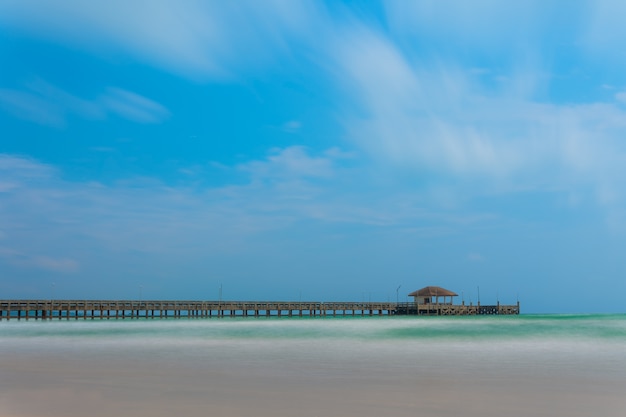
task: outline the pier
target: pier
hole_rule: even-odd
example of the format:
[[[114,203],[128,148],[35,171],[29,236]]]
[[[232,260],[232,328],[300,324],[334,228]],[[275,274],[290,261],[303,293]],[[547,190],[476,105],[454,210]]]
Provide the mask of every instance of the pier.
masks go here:
[[[53,320],[135,319],[200,318],[251,317],[312,317],[410,315],[431,316],[476,315],[508,315],[519,314],[520,310],[519,302],[515,305],[480,305],[456,305],[449,303],[432,303],[352,302],[311,302],[221,301],[103,300],[0,300],[0,320]]]

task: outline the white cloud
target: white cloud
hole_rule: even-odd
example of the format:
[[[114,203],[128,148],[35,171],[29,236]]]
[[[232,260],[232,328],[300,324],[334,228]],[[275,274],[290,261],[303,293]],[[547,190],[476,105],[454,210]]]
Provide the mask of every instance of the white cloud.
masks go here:
[[[66,124],[68,115],[76,115],[89,120],[95,120],[104,119],[110,112],[125,119],[139,123],[161,123],[169,117],[169,111],[159,103],[133,92],[113,87],[108,88],[100,97],[90,100],[78,97],[40,79],[36,79],[26,85],[29,91],[23,91],[8,89],[0,89],[0,107],[16,117],[39,124],[56,127],[62,127]]]
[[[332,160],[330,157],[313,157],[308,155],[306,148],[299,146],[293,146],[283,149],[275,149],[268,157],[266,161],[253,161],[239,166],[239,169],[250,172],[254,179],[262,180],[267,179],[295,180],[301,178],[329,178],[333,175]]]
[[[417,62],[410,59],[410,55],[382,34],[362,27],[356,27],[336,43],[336,59],[341,69],[336,80],[339,85],[348,87],[344,102],[343,121],[353,143],[379,161],[407,170],[457,178],[460,185],[480,180],[483,187],[500,187],[513,193],[520,188],[566,189],[582,185],[595,187],[598,192],[603,189],[619,190],[626,175],[625,152],[621,141],[626,128],[626,111],[613,103],[587,103],[572,105],[563,105],[534,101],[535,91],[539,84],[533,80],[539,72],[528,69],[514,71],[498,89],[487,88],[470,73],[463,72],[453,64]],[[597,193],[597,202],[607,201]]]
[[[243,62],[255,68],[272,59],[275,50],[286,50],[291,40],[285,34],[295,35],[295,41],[309,31],[310,23],[317,14],[317,6],[311,2],[268,1],[260,2],[251,1],[234,3],[226,2],[209,2],[194,0],[179,2],[156,0],[148,3],[113,0],[104,3],[73,0],[58,0],[54,4],[41,0],[0,2],[0,23],[16,30],[34,33],[47,39],[82,47],[96,53],[112,51],[129,55],[139,60],[182,75],[198,78],[228,79],[236,76],[241,68],[235,64]]]
[[[342,170],[326,152],[316,157],[301,146],[272,150],[265,160],[219,169],[248,174],[248,180],[217,187],[199,187],[195,178],[176,187],[167,186],[156,179],[127,180],[111,185],[66,181],[47,165],[28,159],[7,155],[0,158],[0,166],[6,179],[20,185],[3,196],[3,203],[0,207],[0,230],[10,237],[11,248],[1,255],[4,261],[21,268],[45,268],[62,272],[89,271],[90,265],[121,253],[127,258],[159,255],[185,258],[240,251],[250,247],[256,236],[287,230],[298,231],[298,224],[339,225],[343,224],[361,227],[388,227],[404,229],[405,225],[412,224],[414,229],[426,218],[429,224],[447,225],[459,222],[447,214],[420,207],[420,197],[412,194],[397,194],[396,190],[384,188],[364,193],[360,186],[362,173]],[[30,172],[49,173],[35,181],[28,180]],[[356,184],[353,189],[345,184]]]
[[[552,34],[553,37],[564,37],[577,25],[584,8],[574,5],[567,10],[567,19],[563,19],[563,9],[557,5],[537,0],[504,3],[497,0],[478,0],[470,2],[451,0],[434,0],[414,1],[390,0],[383,3],[392,32],[428,38],[428,42],[436,44],[443,41],[448,48],[452,46],[463,49],[488,50],[493,54],[494,50],[503,55],[516,54],[532,46],[541,47],[538,43],[542,36],[551,29],[551,24],[558,24],[560,34]]]
[[[622,54],[616,54],[615,51],[620,49],[626,35],[626,31],[621,17],[626,13],[626,6],[623,2],[610,0],[597,0],[588,2],[586,13],[586,26],[580,37],[580,42],[590,56],[601,56],[608,59],[613,63],[622,65],[626,63]]]
[[[169,112],[161,105],[138,94],[117,88],[109,88],[106,94],[100,100],[105,108],[126,119],[140,123],[160,123],[169,117]]]
[[[352,80],[351,87],[357,114],[364,111],[364,117],[350,120],[347,125],[353,139],[374,154],[410,164],[415,163],[436,170],[451,170],[459,172],[487,171],[509,168],[516,158],[515,151],[506,149],[506,144],[493,143],[483,136],[478,123],[472,123],[472,116],[476,115],[473,103],[466,103],[471,98],[467,80],[456,73],[418,71],[404,58],[400,50],[382,37],[371,32],[357,30],[354,35],[341,45],[337,53],[339,61],[343,66],[346,79]]]
[[[26,157],[0,153],[0,172],[4,178],[8,179],[8,182],[15,183],[27,180],[46,178],[49,178],[55,174],[56,170],[52,166],[41,163],[40,162]]]
[[[68,113],[75,114],[87,119],[102,119],[105,115],[103,110],[99,104],[91,100],[84,99],[71,94],[51,84],[40,78],[36,78],[25,85],[29,90],[37,94],[45,100],[62,109],[64,113]]]
[[[396,107],[412,106],[424,93],[423,88],[410,65],[399,50],[385,38],[367,29],[358,27],[344,33],[338,41],[334,58],[339,63],[338,82],[342,85],[355,89],[358,94],[358,102],[364,102],[366,109],[370,109],[374,112],[384,110],[392,112]]]
[[[330,148],[325,151],[324,150],[324,154],[330,158],[335,159],[353,159],[357,156],[355,152],[353,151],[345,151],[340,148],[335,146]]]
[[[79,271],[79,264],[76,260],[68,258],[60,258],[48,256],[34,255],[34,256],[24,252],[6,247],[0,247],[0,261],[8,262],[9,263],[20,268],[31,269],[38,269],[53,272],[70,273]]]
[[[48,126],[59,127],[64,125],[64,117],[62,109],[56,105],[32,93],[8,89],[0,89],[0,108],[20,119]]]

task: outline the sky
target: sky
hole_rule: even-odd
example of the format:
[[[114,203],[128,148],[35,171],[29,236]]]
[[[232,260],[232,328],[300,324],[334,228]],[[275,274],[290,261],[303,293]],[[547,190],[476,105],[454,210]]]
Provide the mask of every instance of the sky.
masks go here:
[[[523,313],[625,312],[626,308],[626,104],[625,3],[617,1],[371,1],[156,1],[0,0],[0,298],[183,299],[228,300],[406,301],[408,292],[433,284],[458,292],[458,302],[521,304]]]

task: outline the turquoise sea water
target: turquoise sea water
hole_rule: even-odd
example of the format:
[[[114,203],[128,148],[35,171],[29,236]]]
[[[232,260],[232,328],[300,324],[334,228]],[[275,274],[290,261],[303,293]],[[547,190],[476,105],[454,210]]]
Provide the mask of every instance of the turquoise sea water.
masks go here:
[[[505,357],[517,358],[540,353],[537,359],[548,358],[557,362],[583,360],[597,364],[603,360],[623,360],[624,364],[617,367],[626,370],[626,315],[522,315],[518,316],[452,317],[297,318],[243,319],[187,319],[63,321],[6,321],[0,324],[0,337],[4,350],[25,353],[54,353],[73,352],[85,355],[96,352],[124,356],[140,353],[145,357],[174,355],[178,358],[202,356],[209,352],[224,356],[242,354],[247,350],[256,350],[257,357],[267,347],[293,358],[310,351],[322,351],[337,356],[368,357],[369,352],[376,352],[378,362],[394,361],[385,354],[405,359],[418,350],[423,357],[445,357],[452,361],[465,352],[473,352],[475,361],[480,361],[485,352],[494,360]]]
[[[185,340],[198,342],[214,340],[226,340],[239,341],[328,339],[349,340],[364,342],[371,341],[471,342],[556,341],[568,342],[583,341],[598,343],[626,343],[626,315],[522,315],[517,316],[427,317],[311,318],[271,318],[175,319],[35,321],[5,321],[0,324],[0,335],[6,343],[30,340],[61,341],[81,342],[99,340],[116,340],[127,343],[137,339],[166,344],[168,339],[178,342]]]

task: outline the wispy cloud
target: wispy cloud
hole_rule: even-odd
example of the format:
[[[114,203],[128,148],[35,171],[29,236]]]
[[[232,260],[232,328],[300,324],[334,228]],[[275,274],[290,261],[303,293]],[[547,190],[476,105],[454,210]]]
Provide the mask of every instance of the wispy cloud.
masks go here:
[[[314,2],[267,1],[260,3],[252,1],[236,4],[225,2],[208,2],[193,0],[179,3],[157,0],[148,4],[113,0],[106,3],[87,3],[75,0],[61,0],[52,5],[47,1],[31,0],[23,2],[3,2],[0,6],[0,22],[20,30],[44,36],[48,39],[83,47],[95,53],[105,50],[128,55],[140,61],[186,76],[198,79],[233,79],[246,72],[245,66],[261,67],[275,59],[274,52],[288,50],[292,41],[296,41],[300,35],[310,30],[311,22],[318,13]],[[245,49],[245,55],[238,52]]]
[[[109,88],[101,95],[93,99],[84,99],[69,93],[41,79],[36,79],[26,85],[26,91],[10,89],[0,89],[0,107],[10,114],[21,119],[52,127],[64,127],[69,116],[76,116],[91,120],[104,120],[108,114],[114,114],[122,118],[139,123],[161,123],[169,117],[169,111],[159,103],[133,92],[113,87]]]
[[[621,2],[617,2],[609,0],[598,0],[586,4],[586,24],[583,28],[579,37],[579,41],[587,54],[593,57],[601,57],[609,60],[620,66],[626,64],[623,54],[615,54],[614,51],[621,45],[626,34],[626,30],[623,25],[620,18],[626,11],[626,5]]]
[[[33,159],[26,157],[0,153],[0,173],[2,173],[4,178],[20,181],[26,179],[49,178],[56,172],[56,169],[49,165],[41,163]]]
[[[409,2],[397,0],[383,2],[388,18],[393,30],[415,35],[422,34],[431,36],[435,42],[445,39],[448,45],[457,45],[469,48],[486,48],[492,51],[519,47],[521,43],[538,39],[542,30],[547,30],[544,20],[555,19],[561,10],[557,7],[537,0],[508,4],[506,5],[496,0],[478,0],[471,3],[459,3],[453,0]],[[573,15],[578,10],[572,10]]]
[[[193,180],[175,187],[165,185],[156,179],[123,181],[112,185],[66,181],[49,166],[32,160],[9,155],[0,156],[0,167],[4,167],[3,176],[18,185],[3,195],[3,203],[0,207],[0,230],[11,238],[13,252],[2,257],[5,261],[11,258],[14,265],[72,271],[80,267],[81,271],[106,254],[122,252],[149,255],[192,256],[209,251],[219,253],[246,248],[255,236],[290,230],[294,234],[302,224],[310,223],[331,226],[352,225],[356,227],[416,227],[426,221],[432,226],[433,222],[443,225],[459,224],[447,215],[420,206],[419,197],[381,188],[375,198],[371,192],[364,193],[357,187],[348,193],[344,187],[346,183],[358,184],[362,173],[343,170],[327,152],[314,156],[301,146],[271,150],[266,159],[235,166],[221,168],[248,174],[248,179],[243,183],[210,187],[196,185]],[[29,181],[34,173],[40,173],[37,181]],[[308,232],[316,240],[316,232]]]
[[[316,178],[327,178],[331,177],[333,172],[332,165],[332,160],[329,156],[316,157],[310,156],[304,147],[298,146],[294,146],[283,149],[274,149],[268,157],[266,161],[253,161],[240,165],[239,169],[250,172],[255,179],[276,179],[289,180],[298,179],[303,177]]]
[[[21,269],[36,269],[50,272],[65,273],[73,273],[79,271],[79,264],[76,260],[68,258],[60,258],[49,256],[33,255],[5,247],[0,247],[0,263],[6,262]]]
[[[56,105],[33,93],[8,89],[0,89],[0,108],[12,115],[20,119],[48,126],[59,127],[64,125],[64,120],[63,109]]]
[[[164,121],[169,115],[168,110],[160,104],[141,95],[117,88],[109,88],[106,94],[100,100],[104,107],[109,110],[126,119],[140,123],[158,123]]]
[[[619,92],[615,94],[615,99],[620,102],[626,104],[626,92]]]
[[[343,121],[351,139],[356,146],[366,150],[374,158],[406,170],[459,178],[462,185],[477,181],[487,187],[496,187],[513,192],[520,188],[568,189],[575,184],[594,187],[597,191],[595,198],[600,201],[600,189],[620,189],[626,171],[621,137],[626,128],[626,111],[615,102],[599,103],[559,104],[543,102],[533,99],[538,83],[525,80],[539,76],[540,71],[514,71],[496,90],[455,65],[414,61],[410,54],[389,40],[385,34],[358,26],[336,43],[336,58],[342,69],[337,82],[348,89]]]
[[[65,125],[69,115],[76,115],[92,120],[105,118],[105,112],[97,102],[83,99],[69,93],[41,79],[37,78],[26,84],[25,90],[5,89],[0,90],[0,107],[12,115],[21,119],[52,127],[61,127]]]

